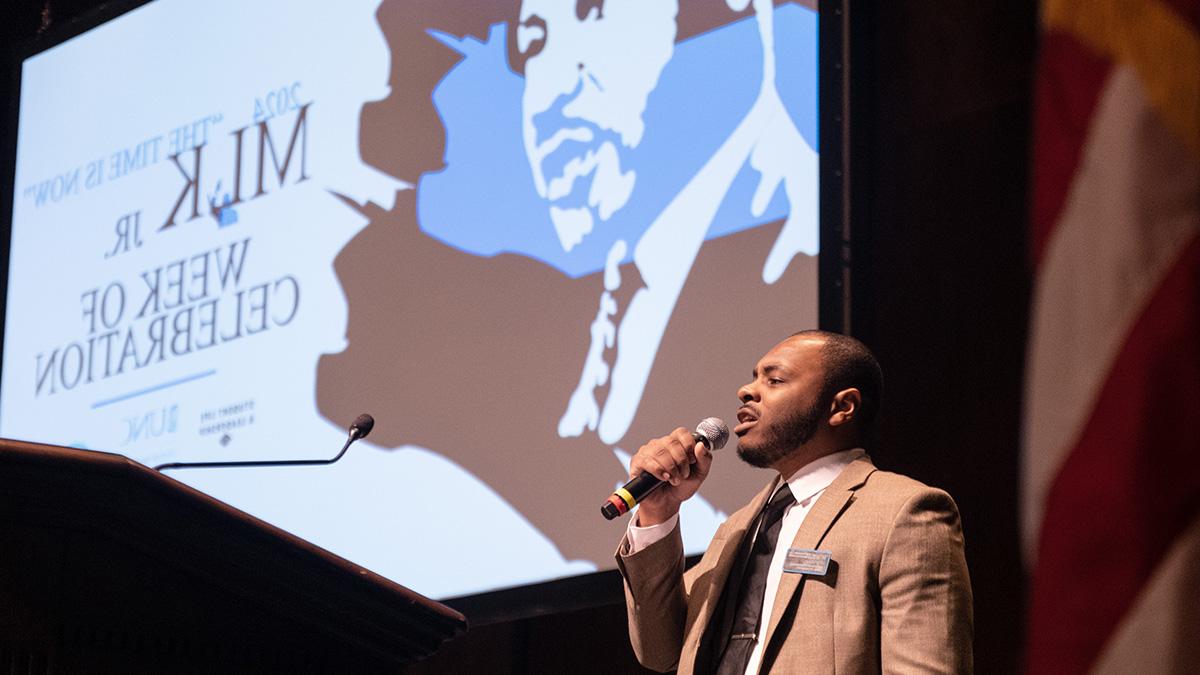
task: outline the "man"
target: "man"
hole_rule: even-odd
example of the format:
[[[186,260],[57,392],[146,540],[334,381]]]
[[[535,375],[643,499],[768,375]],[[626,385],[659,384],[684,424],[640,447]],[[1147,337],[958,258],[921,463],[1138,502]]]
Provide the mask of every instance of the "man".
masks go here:
[[[750,465],[777,470],[779,477],[721,526],[701,561],[685,574],[678,521],[678,508],[708,476],[713,456],[683,428],[643,445],[631,462],[631,476],[646,470],[667,482],[644,499],[616,554],[625,582],[631,638],[640,662],[651,668],[689,673],[826,672],[851,673],[906,672],[970,673],[973,608],[957,507],[947,494],[897,474],[877,470],[859,446],[879,406],[883,380],[876,360],[860,342],[842,335],[805,330],[776,345],[756,364],[752,381],[738,389],[738,455]]]

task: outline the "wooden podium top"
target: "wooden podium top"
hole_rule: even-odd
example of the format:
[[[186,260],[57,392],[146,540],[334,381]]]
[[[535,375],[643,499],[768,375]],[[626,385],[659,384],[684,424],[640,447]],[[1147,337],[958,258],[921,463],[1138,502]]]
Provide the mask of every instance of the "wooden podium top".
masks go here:
[[[6,646],[59,664],[82,663],[127,667],[143,663],[147,670],[201,664],[258,672],[298,670],[389,669],[421,659],[467,629],[466,619],[455,611],[151,469],[120,455],[0,439],[0,608],[0,654]],[[412,555],[421,556],[419,543],[414,541]]]

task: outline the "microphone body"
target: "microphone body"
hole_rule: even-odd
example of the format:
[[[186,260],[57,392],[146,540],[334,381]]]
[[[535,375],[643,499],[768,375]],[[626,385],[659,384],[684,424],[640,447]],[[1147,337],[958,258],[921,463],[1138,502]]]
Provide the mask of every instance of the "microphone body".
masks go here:
[[[644,471],[614,492],[601,506],[601,513],[608,520],[612,520],[626,513],[645,497],[663,484],[662,480]],[[725,422],[717,418],[705,418],[691,434],[695,441],[703,444],[711,451],[720,450],[729,439],[729,430]]]

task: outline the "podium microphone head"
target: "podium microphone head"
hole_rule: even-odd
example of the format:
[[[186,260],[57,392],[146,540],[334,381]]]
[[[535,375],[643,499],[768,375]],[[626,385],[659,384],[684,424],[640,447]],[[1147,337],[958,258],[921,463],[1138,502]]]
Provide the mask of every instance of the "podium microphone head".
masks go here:
[[[374,420],[371,415],[364,413],[357,417],[349,428],[349,435],[352,440],[364,438],[373,430]]]

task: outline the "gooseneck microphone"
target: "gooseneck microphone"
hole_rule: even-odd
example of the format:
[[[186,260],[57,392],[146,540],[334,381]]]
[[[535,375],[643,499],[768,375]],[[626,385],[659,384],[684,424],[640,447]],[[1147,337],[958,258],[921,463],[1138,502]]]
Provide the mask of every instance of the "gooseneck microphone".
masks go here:
[[[601,513],[608,520],[614,519],[627,512],[662,484],[662,480],[644,471],[615,491],[601,506]],[[720,450],[729,440],[729,429],[725,422],[718,418],[712,417],[702,420],[691,434],[696,442],[702,443],[711,451]]]
[[[274,460],[252,461],[210,462],[172,463],[163,464],[153,467],[157,471],[162,471],[170,469],[193,468],[261,467],[274,466],[328,465],[338,461],[346,452],[349,446],[356,440],[366,437],[373,428],[374,420],[372,416],[364,413],[359,415],[348,429],[349,437],[339,453],[330,460]]]

